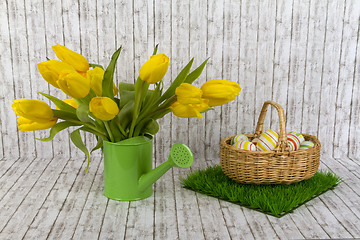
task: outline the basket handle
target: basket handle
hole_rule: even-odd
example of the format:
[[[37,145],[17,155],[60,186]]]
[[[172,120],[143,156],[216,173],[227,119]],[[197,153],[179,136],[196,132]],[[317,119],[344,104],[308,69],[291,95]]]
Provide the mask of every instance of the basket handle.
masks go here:
[[[258,121],[254,136],[258,137],[262,134],[264,122],[266,114],[268,107],[268,105],[273,105],[271,106],[275,107],[278,112],[280,128],[280,134],[278,144],[274,150],[277,151],[282,151],[287,150],[285,151],[290,151],[290,147],[288,146],[287,141],[286,127],[284,111],[282,107],[277,103],[273,101],[269,100],[269,101],[264,102]]]

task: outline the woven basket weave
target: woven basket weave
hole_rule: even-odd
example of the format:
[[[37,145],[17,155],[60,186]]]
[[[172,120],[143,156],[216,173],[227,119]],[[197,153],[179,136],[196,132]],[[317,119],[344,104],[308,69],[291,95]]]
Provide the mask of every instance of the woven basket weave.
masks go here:
[[[259,117],[256,129],[255,134],[244,134],[251,140],[261,135],[268,105],[274,106],[278,112],[280,124],[280,132],[278,144],[274,150],[270,151],[252,151],[239,149],[232,146],[231,141],[232,137],[228,137],[221,140],[220,153],[220,164],[222,169],[225,174],[236,182],[250,184],[289,184],[311,178],[316,172],[320,163],[320,149],[321,145],[318,139],[314,136],[306,134],[302,134],[306,141],[311,141],[315,143],[314,147],[308,149],[304,149],[296,151],[291,151],[287,143],[287,137],[284,110],[280,105],[272,101],[266,101],[263,106]]]

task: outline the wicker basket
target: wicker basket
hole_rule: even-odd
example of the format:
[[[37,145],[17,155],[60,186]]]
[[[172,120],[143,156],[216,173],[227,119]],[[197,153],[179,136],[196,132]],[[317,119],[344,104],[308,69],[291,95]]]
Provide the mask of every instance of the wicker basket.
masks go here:
[[[263,106],[259,117],[256,129],[255,134],[245,134],[250,140],[261,135],[263,129],[263,125],[267,110],[269,104],[275,107],[278,112],[280,124],[280,134],[278,144],[274,150],[270,151],[252,151],[239,149],[232,146],[230,142],[233,137],[228,137],[221,140],[220,155],[220,162],[222,170],[225,174],[236,182],[250,184],[289,184],[307,179],[313,176],[316,172],[320,163],[320,149],[321,145],[318,139],[314,136],[306,134],[302,134],[306,141],[311,141],[315,143],[314,147],[308,149],[304,149],[296,151],[291,151],[287,143],[286,125],[283,108],[278,104],[272,101],[266,101]]]

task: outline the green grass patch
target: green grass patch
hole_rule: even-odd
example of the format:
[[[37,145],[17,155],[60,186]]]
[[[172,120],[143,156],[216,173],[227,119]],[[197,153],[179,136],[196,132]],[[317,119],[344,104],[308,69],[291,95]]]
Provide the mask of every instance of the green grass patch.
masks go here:
[[[218,198],[227,201],[277,217],[281,217],[291,212],[303,204],[320,195],[330,189],[332,189],[342,181],[340,177],[331,172],[319,171],[310,179],[288,185],[266,185],[244,184],[237,183],[232,180],[223,173],[220,166],[216,165],[203,170],[198,170],[187,175],[187,177],[180,179],[182,185],[186,188],[204,194]]]

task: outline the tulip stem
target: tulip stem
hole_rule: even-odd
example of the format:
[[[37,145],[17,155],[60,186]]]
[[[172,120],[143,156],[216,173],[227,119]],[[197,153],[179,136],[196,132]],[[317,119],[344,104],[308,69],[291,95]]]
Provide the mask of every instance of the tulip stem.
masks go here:
[[[135,89],[135,99],[134,108],[133,117],[130,129],[129,138],[133,137],[134,130],[137,120],[139,114],[140,102],[142,98],[142,91],[145,84],[146,83],[139,78],[138,77]],[[141,81],[141,83],[138,82]]]
[[[100,131],[99,130],[99,129],[90,124],[85,123],[77,120],[69,119],[64,119],[64,120],[75,123],[80,125],[84,125],[84,126],[89,128],[93,130],[93,131],[97,133],[96,134],[104,139],[108,139],[108,138],[104,132]]]
[[[111,142],[115,142],[114,139],[113,135],[107,121],[104,121],[104,124],[107,131],[109,135]]]

